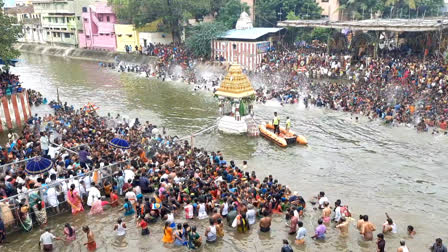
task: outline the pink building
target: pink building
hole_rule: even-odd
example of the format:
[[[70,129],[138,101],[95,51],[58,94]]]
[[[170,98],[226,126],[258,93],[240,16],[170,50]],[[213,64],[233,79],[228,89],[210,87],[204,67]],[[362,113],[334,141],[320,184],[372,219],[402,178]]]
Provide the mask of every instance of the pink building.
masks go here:
[[[82,31],[79,32],[79,48],[98,49],[104,49],[114,51],[116,48],[116,38],[115,34],[114,25],[116,22],[116,16],[113,12],[112,8],[105,3],[95,3],[95,6],[82,7]]]

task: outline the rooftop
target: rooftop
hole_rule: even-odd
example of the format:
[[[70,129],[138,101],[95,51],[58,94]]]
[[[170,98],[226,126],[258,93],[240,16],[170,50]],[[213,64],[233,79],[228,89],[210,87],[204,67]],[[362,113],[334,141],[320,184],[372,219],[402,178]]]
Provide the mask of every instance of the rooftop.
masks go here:
[[[342,21],[316,20],[290,20],[277,22],[277,25],[281,27],[320,27],[325,28],[346,29],[368,31],[382,31],[405,32],[412,32],[435,31],[446,29],[448,28],[448,19],[444,17],[437,18],[413,19],[370,19],[364,20]]]
[[[31,5],[27,5],[25,6],[18,6],[10,8],[5,8],[6,15],[7,14],[11,15],[14,14],[22,14],[26,13],[31,14],[29,13],[34,13],[34,7]]]
[[[238,64],[232,64],[228,70],[228,72],[224,79],[221,83],[220,86],[215,93],[215,95],[232,98],[242,98],[251,96],[255,94],[255,92],[252,86],[250,81],[246,75],[242,73],[242,67]]]
[[[256,28],[244,29],[240,30],[234,29],[228,31],[223,35],[217,38],[219,39],[223,39],[242,40],[255,40],[263,36],[271,33],[275,33],[285,28],[262,28],[258,27]]]

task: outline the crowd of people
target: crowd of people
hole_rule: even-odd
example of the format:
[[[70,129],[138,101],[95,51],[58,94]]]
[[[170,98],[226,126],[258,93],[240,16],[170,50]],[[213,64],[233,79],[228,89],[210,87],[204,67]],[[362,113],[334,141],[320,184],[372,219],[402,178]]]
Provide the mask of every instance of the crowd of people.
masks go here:
[[[52,101],[49,105],[56,109],[54,114],[31,118],[23,130],[23,135],[16,138],[13,135],[4,149],[5,154],[4,164],[40,155],[53,161],[54,166],[44,174],[28,175],[21,164],[10,166],[0,178],[0,197],[7,200],[1,200],[0,241],[5,239],[6,229],[17,223],[28,233],[36,225],[44,227],[48,221],[48,213],[70,209],[73,215],[89,211],[90,215],[100,214],[108,208],[120,207],[124,214],[118,217],[114,229],[118,239],[125,239],[128,225],[122,218],[134,217],[143,237],[154,232],[163,232],[162,242],[176,246],[186,246],[191,249],[199,248],[204,242],[213,244],[224,236],[224,224],[239,233],[258,232],[271,232],[272,217],[283,216],[289,226],[285,233],[295,238],[295,246],[302,246],[311,239],[326,241],[328,228],[338,229],[341,236],[347,236],[352,215],[348,207],[338,198],[331,207],[325,192],[321,192],[307,203],[300,193],[292,191],[270,175],[260,179],[254,171],[250,172],[246,161],[240,167],[233,161],[226,160],[220,151],[212,152],[191,146],[189,142],[170,137],[148,122],[142,123],[137,119],[132,123],[122,120],[119,115],[102,117],[83,109],[75,110],[71,107]],[[40,236],[40,243],[45,251],[51,251],[55,240],[61,239],[69,242],[78,239],[75,228],[68,222],[62,231],[63,237],[54,236],[49,228]],[[364,240],[372,242],[376,228],[366,215],[362,215],[356,225]],[[384,234],[400,232],[393,220],[386,213],[386,221],[377,237],[378,251],[384,251],[385,243]],[[304,224],[305,212],[313,209],[320,217],[313,232],[306,230]],[[86,246],[89,251],[97,248],[94,234],[88,225],[81,228],[86,235]],[[107,179],[101,171],[110,164],[127,161]],[[131,144],[129,149],[118,148],[108,143],[115,137],[125,139]],[[205,232],[200,234],[197,227],[188,222],[193,219],[204,220]],[[150,230],[151,225],[157,222],[164,222],[163,230]],[[445,248],[440,239],[434,245],[433,252]],[[281,251],[292,251],[292,247],[286,239]],[[406,232],[409,237],[416,235],[414,228],[410,225]],[[408,251],[404,239],[400,243],[400,251]]]
[[[5,71],[0,70],[0,97],[4,96],[5,95],[10,95],[14,93],[19,93],[23,91],[23,89],[19,80],[18,76]]]
[[[447,66],[442,57],[432,56],[423,57],[411,53],[407,50],[397,50],[383,54],[379,58],[374,58],[367,55],[354,59],[349,53],[329,54],[324,47],[305,47],[298,48],[269,50],[255,71],[246,71],[252,82],[258,86],[257,93],[257,102],[264,102],[274,98],[283,104],[303,102],[307,107],[310,103],[316,106],[358,114],[366,116],[371,120],[379,118],[388,123],[416,126],[419,131],[427,131],[433,126],[433,133],[439,133],[439,129],[445,131],[447,127],[448,111],[448,83]],[[203,78],[197,69],[198,63],[204,63],[204,59],[194,58],[181,44],[159,45],[150,44],[142,50],[148,55],[157,56],[159,60],[156,64],[140,66],[129,64],[122,64],[121,70],[144,72],[147,77],[156,77],[162,80],[180,80],[195,86],[194,90],[206,89],[213,92],[223,77],[221,72],[212,73],[212,78]]]
[[[257,94],[264,100],[275,98],[284,103],[295,103],[299,101],[301,91],[305,105],[309,103],[322,107],[364,115],[372,119],[379,118],[383,119],[388,123],[415,125],[419,131],[428,131],[428,126],[446,130],[448,114],[448,84],[447,66],[441,57],[431,56],[425,57],[425,61],[418,55],[414,55],[399,51],[376,58],[365,56],[355,62],[350,55],[331,55],[320,49],[298,49],[292,50],[271,51],[266,54],[256,74],[261,77],[266,88]]]

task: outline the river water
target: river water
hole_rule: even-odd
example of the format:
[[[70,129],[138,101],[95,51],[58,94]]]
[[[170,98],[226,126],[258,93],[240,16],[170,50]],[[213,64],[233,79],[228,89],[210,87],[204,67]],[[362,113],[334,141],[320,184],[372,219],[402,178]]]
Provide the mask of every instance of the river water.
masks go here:
[[[294,191],[298,191],[308,200],[320,191],[325,191],[331,202],[340,199],[351,207],[352,215],[367,214],[379,231],[385,219],[384,213],[388,212],[398,226],[399,234],[386,235],[386,251],[395,251],[401,238],[405,238],[411,251],[425,251],[438,236],[448,242],[448,222],[445,217],[448,206],[448,165],[448,137],[416,132],[414,128],[385,126],[378,122],[370,122],[365,118],[356,120],[346,113],[313,108],[306,109],[303,105],[275,105],[257,105],[255,109],[257,117],[268,120],[276,110],[282,119],[290,115],[294,130],[308,137],[309,147],[298,146],[282,149],[261,138],[223,135],[217,132],[210,132],[195,138],[195,145],[211,150],[221,150],[227,159],[235,159],[240,166],[242,160],[248,160],[249,170],[255,170],[259,177],[271,174]],[[167,128],[170,134],[185,136],[213,124],[218,116],[217,101],[208,93],[192,93],[191,88],[183,83],[170,83],[140,78],[132,74],[118,73],[99,68],[97,64],[92,62],[37,55],[23,54],[21,63],[11,71],[20,75],[24,87],[39,90],[49,99],[56,99],[56,91],[58,87],[61,100],[80,106],[92,101],[100,107],[99,113],[104,115],[109,112],[114,116],[118,113],[132,118],[137,117],[142,121],[148,121]],[[125,219],[130,227],[125,244],[118,244],[114,239],[113,225],[119,215],[118,210],[108,210],[104,215],[96,217],[61,215],[48,220],[56,235],[61,235],[64,223],[69,222],[78,227],[78,241],[66,246],[61,242],[56,244],[58,251],[80,251],[86,239],[79,227],[88,223],[94,231],[100,251],[115,251],[119,250],[136,251],[169,249],[179,251],[183,249],[167,247],[161,244],[162,232],[161,223],[151,226],[151,237],[142,238],[132,218]],[[289,236],[282,216],[274,216],[272,230],[269,234],[259,233],[255,227],[246,235],[239,235],[227,227],[224,239],[213,246],[205,245],[203,251],[280,251],[282,239],[294,240]],[[349,237],[342,239],[334,228],[329,228],[326,242],[315,242],[310,239],[320,214],[308,206],[304,221],[308,234],[307,245],[293,248],[298,251],[376,251],[375,242],[363,242],[352,224]],[[19,233],[11,234],[2,251],[29,251],[37,249],[38,238],[42,231],[36,228],[29,234]],[[406,235],[406,225],[413,225],[418,234],[412,239]],[[205,221],[194,221],[202,236],[207,225]]]

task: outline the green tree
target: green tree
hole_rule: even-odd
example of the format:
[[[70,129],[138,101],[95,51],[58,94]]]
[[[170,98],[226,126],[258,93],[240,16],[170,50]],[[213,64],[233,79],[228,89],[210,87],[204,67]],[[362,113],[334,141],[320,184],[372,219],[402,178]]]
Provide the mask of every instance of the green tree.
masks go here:
[[[138,28],[148,23],[162,18],[164,26],[163,27],[171,32],[175,41],[180,41],[183,28],[189,18],[193,18],[200,19],[211,11],[211,0],[109,0],[109,4],[111,4],[116,12],[119,19],[125,22],[135,24]]]
[[[187,35],[186,42],[186,46],[190,52],[197,57],[210,57],[211,53],[211,41],[224,33],[227,29],[225,25],[219,22],[212,22],[208,23],[202,23],[198,25],[191,28]]]
[[[16,24],[16,19],[8,16],[3,12],[3,8],[4,4],[2,0],[0,0],[0,58],[4,60],[7,68],[8,66],[8,61],[16,58],[20,56],[20,52],[14,48],[14,44],[18,42],[18,38],[22,35],[22,27]]]
[[[224,24],[227,29],[233,29],[235,26],[240,15],[243,11],[249,12],[249,6],[245,3],[241,3],[241,1],[239,0],[228,0],[225,4],[218,12],[217,19],[215,19],[223,24]]]
[[[317,19],[321,18],[321,14],[322,10],[314,0],[258,0],[255,4],[256,26],[260,26],[269,27],[276,26],[277,22],[278,21],[287,19],[288,15],[291,17],[291,13],[298,19]]]

